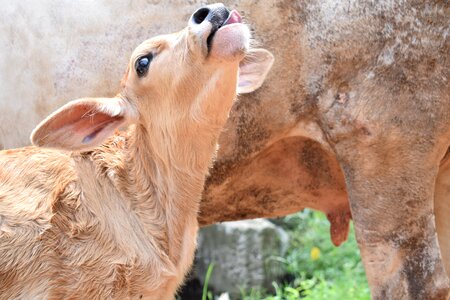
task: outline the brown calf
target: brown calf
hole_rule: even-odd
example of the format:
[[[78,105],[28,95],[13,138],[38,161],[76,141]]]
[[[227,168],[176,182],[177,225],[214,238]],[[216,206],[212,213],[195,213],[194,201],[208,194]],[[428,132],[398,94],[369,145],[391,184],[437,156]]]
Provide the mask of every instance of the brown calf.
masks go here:
[[[250,92],[260,86],[273,61],[272,55],[264,50],[248,50],[249,32],[236,11],[229,12],[223,5],[212,5],[201,8],[193,14],[186,29],[174,34],[157,37],[144,42],[133,52],[121,91],[115,98],[85,98],[68,103],[44,120],[32,133],[32,143],[45,148],[30,147],[0,152],[0,296],[7,299],[63,299],[126,298],[171,299],[192,262],[197,228],[197,214],[204,181],[217,147],[217,140],[238,91]],[[116,128],[130,124],[127,131],[112,135]]]

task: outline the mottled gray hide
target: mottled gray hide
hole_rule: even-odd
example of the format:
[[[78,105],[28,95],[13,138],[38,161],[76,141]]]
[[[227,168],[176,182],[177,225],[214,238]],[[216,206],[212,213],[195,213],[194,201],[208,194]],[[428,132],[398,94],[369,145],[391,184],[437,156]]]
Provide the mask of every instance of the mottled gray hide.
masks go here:
[[[221,136],[218,157],[207,181],[199,222],[206,224],[227,220],[286,215],[308,206],[325,212],[330,220],[332,241],[338,245],[346,239],[350,215],[354,219],[357,238],[374,299],[445,299],[449,291],[449,281],[444,270],[444,262],[450,268],[450,231],[448,224],[450,201],[448,162],[444,158],[450,143],[449,52],[449,1],[340,1],[336,0],[314,1],[239,0],[223,2],[241,11],[254,30],[255,41],[274,53],[276,61],[266,83],[255,93],[240,97]],[[139,42],[153,35],[181,29],[193,10],[207,1],[109,1],[81,2],[48,0],[44,2],[14,1],[2,3],[2,20],[0,24],[0,106],[0,149],[27,145],[29,133],[36,123],[66,100],[87,96],[108,96],[117,91],[128,55]],[[433,198],[436,202],[436,223],[433,211]],[[436,235],[437,225],[441,250]]]

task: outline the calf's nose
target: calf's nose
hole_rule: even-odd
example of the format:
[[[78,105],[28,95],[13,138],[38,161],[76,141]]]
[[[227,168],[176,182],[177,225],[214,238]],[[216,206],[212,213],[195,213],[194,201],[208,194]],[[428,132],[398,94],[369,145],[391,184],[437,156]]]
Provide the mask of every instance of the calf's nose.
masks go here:
[[[229,17],[230,12],[221,2],[216,4],[208,5],[198,9],[192,16],[192,19],[195,24],[200,24],[206,21],[211,23],[214,31],[221,27]]]

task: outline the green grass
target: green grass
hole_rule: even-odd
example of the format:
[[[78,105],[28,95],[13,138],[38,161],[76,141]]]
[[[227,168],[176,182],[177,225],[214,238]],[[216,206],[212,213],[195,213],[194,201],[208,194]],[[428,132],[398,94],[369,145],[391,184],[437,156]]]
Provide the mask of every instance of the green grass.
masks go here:
[[[275,293],[267,293],[261,290],[241,291],[242,300],[292,300],[301,298],[307,300],[353,299],[358,300],[370,299],[370,293],[359,254],[352,226],[348,241],[336,248],[331,242],[329,234],[329,224],[325,216],[321,213],[307,210],[284,218],[282,225],[288,232],[290,237],[290,245],[287,255],[283,258],[272,258],[283,261],[289,280],[282,282],[273,282]]]
[[[209,264],[205,278],[205,280],[202,292],[202,300],[208,300],[213,298],[212,292],[208,291],[208,286],[211,275],[214,268],[214,264]]]

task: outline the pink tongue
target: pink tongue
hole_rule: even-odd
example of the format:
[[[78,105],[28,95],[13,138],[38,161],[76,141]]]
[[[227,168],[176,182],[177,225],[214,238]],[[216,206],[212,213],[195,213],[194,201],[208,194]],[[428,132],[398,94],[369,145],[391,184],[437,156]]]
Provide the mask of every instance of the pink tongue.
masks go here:
[[[241,23],[242,18],[239,13],[235,10],[232,10],[228,19],[225,25],[236,23]]]

